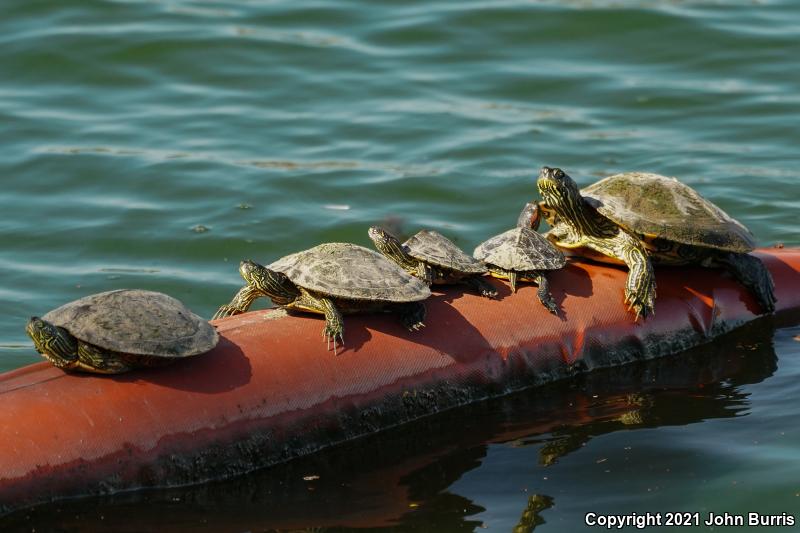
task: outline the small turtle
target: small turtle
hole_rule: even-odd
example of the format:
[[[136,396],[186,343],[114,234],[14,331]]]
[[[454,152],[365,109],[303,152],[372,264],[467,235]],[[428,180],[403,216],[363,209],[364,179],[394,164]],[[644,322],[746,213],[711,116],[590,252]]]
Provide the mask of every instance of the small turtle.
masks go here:
[[[42,318],[32,316],[25,329],[33,340],[36,350],[58,368],[105,374],[117,374],[139,367],[156,366],[172,362],[178,359],[208,352],[218,343],[218,336],[214,328],[176,299],[161,293],[141,290],[123,289],[91,295],[66,304],[45,314]]]
[[[613,175],[579,191],[574,180],[560,169],[543,167],[536,183],[543,200],[539,210],[552,228],[546,236],[558,246],[597,260],[626,264],[629,269],[625,292],[625,301],[638,317],[646,317],[653,312],[656,293],[655,276],[651,262],[674,265],[697,264],[704,266],[725,268],[755,295],[766,312],[772,312],[775,307],[774,284],[770,273],[760,259],[747,253],[755,248],[755,239],[748,229],[686,185],[676,179],[648,173],[634,172]]]
[[[513,292],[516,292],[517,281],[535,282],[539,287],[537,296],[546,309],[554,314],[558,315],[558,308],[550,293],[548,280],[544,271],[561,269],[566,263],[566,259],[561,251],[557,249],[544,237],[529,227],[532,214],[526,215],[524,211],[518,222],[519,226],[491,238],[476,247],[473,253],[475,258],[485,263],[491,276],[509,280]]]
[[[401,244],[398,239],[381,227],[374,226],[369,229],[368,233],[376,248],[384,255],[399,265],[407,272],[425,281],[428,285],[437,284],[463,284],[469,286],[483,296],[491,298],[497,295],[497,290],[482,277],[488,270],[484,264],[465,253],[447,238],[435,231],[425,230],[419,232]]]
[[[350,243],[326,243],[282,258],[266,267],[249,260],[240,262],[240,274],[247,283],[228,304],[221,306],[215,315],[215,319],[247,312],[254,300],[265,295],[276,304],[285,308],[323,314],[326,320],[323,335],[336,350],[336,337],[343,343],[343,314],[360,312],[389,311],[397,312],[406,328],[413,331],[423,327],[426,310],[422,301],[431,295],[428,287],[374,251]]]

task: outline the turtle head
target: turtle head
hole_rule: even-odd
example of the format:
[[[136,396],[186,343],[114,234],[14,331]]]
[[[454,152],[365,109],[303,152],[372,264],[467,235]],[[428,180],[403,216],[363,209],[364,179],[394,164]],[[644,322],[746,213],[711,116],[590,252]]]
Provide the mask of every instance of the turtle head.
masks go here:
[[[416,261],[413,260],[405,248],[396,237],[384,229],[378,226],[373,226],[368,229],[368,234],[374,245],[379,252],[388,258],[402,266],[409,266],[416,265]]]
[[[26,331],[33,341],[36,350],[57,366],[62,367],[68,366],[72,362],[77,361],[77,350],[78,348],[76,339],[64,329],[38,317],[31,317],[26,326]]]
[[[399,240],[393,235],[389,232],[383,228],[379,226],[373,226],[368,229],[368,234],[370,238],[377,247],[385,243],[390,242],[394,242],[400,245]]]
[[[577,185],[573,179],[559,168],[542,167],[537,182],[537,187],[541,196],[547,205],[555,209],[560,210],[570,204],[578,205],[583,201]]]
[[[252,260],[241,261],[239,270],[242,277],[250,286],[255,288],[274,300],[279,300],[282,304],[284,300],[293,300],[300,294],[296,287],[285,274],[268,268]]]
[[[585,202],[575,181],[559,168],[542,167],[537,182],[537,187],[544,202],[544,215],[551,226],[554,216],[572,226],[580,229],[580,233],[591,232],[592,224],[587,216]]]
[[[518,216],[517,225],[518,228],[524,228],[533,229],[534,231],[538,230],[541,219],[541,212],[539,204],[535,202],[528,202]]]

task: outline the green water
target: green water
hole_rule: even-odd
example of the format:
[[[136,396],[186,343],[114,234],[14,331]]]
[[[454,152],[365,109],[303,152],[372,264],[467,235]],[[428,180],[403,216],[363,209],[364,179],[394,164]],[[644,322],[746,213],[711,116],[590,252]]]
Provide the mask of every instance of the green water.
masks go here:
[[[367,245],[366,227],[380,221],[439,229],[467,249],[512,224],[523,202],[535,196],[533,179],[540,165],[562,166],[583,185],[610,173],[636,169],[678,176],[751,228],[762,244],[799,245],[797,216],[800,200],[797,147],[800,119],[800,8],[795,1],[640,1],[356,2],[95,1],[71,2],[5,0],[0,21],[0,371],[39,360],[23,331],[26,318],[86,294],[125,286],[170,292],[207,317],[240,286],[236,265],[242,257],[266,261],[320,242],[340,239]],[[653,422],[643,431],[610,431],[553,466],[540,468],[529,456],[538,446],[489,445],[470,471],[438,466],[449,474],[403,522],[415,531],[509,529],[519,518],[525,498],[510,495],[511,485],[543,491],[555,499],[541,530],[569,531],[588,510],[741,509],[800,510],[797,366],[793,330],[764,328],[762,343],[775,346],[777,371],[748,382],[719,378],[717,396],[739,398],[719,408],[737,416],[705,416],[687,391],[671,394],[664,410],[683,423]],[[622,466],[629,455],[622,443],[637,451],[637,471],[593,467],[593,457]],[[456,526],[443,493],[470,501]],[[218,531],[272,527],[267,518],[239,529],[217,519]],[[146,502],[127,501],[137,515],[146,514]],[[349,506],[372,505],[371,500],[355,498]]]

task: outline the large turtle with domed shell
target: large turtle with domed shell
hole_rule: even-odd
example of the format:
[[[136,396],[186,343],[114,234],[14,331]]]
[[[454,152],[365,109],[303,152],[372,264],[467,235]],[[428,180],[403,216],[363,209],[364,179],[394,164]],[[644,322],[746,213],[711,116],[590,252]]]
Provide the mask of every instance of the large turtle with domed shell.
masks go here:
[[[205,320],[193,313],[177,299],[158,292],[132,289],[122,289],[95,294],[73,301],[47,313],[42,317],[31,317],[25,329],[33,340],[36,350],[57,367],[62,369],[104,374],[117,374],[141,367],[159,366],[184,358],[208,352],[218,343],[218,336],[214,328]]]
[[[415,278],[376,252],[351,243],[327,243],[283,257],[267,266],[248,260],[240,262],[240,273],[246,283],[228,304],[221,306],[215,315],[214,319],[245,313],[257,298],[265,296],[281,307],[325,315],[323,337],[332,342],[335,354],[337,346],[337,337],[343,345],[344,326],[342,315],[363,312],[394,312],[398,314],[404,326],[412,332],[424,326],[426,309],[422,301],[431,295],[429,288],[420,280]]]
[[[656,294],[656,282],[652,263],[672,265],[698,264],[703,266],[724,268],[753,293],[766,313],[775,310],[774,284],[770,273],[759,258],[749,254],[755,247],[755,239],[748,229],[691,188],[676,179],[650,173],[632,172],[613,175],[580,190],[574,180],[559,168],[542,167],[536,184],[543,201],[539,203],[540,213],[552,228],[546,235],[557,246],[596,260],[625,264],[629,270],[624,296],[625,301],[639,319],[653,313]]]

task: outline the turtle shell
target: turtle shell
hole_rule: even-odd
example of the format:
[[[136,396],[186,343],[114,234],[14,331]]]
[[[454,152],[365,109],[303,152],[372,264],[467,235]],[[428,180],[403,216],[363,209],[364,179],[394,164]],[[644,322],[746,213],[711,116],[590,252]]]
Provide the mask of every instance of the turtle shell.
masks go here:
[[[327,243],[281,258],[267,267],[283,273],[296,285],[326,295],[347,299],[372,301],[405,302],[422,301],[430,296],[430,290],[424,282],[408,274],[404,270],[375,251],[351,243]]]
[[[461,273],[476,274],[486,273],[487,269],[483,263],[465,253],[451,241],[436,231],[422,230],[407,240],[403,245],[411,256],[433,266],[440,267]]]
[[[556,248],[544,237],[537,232],[525,227],[517,227],[495,236],[480,244],[473,252],[474,257],[488,264],[495,265],[506,270],[519,271],[542,270],[554,270],[562,268],[566,263],[566,259],[562,252]]]
[[[47,313],[41,318],[67,330],[78,339],[103,349],[135,355],[175,358],[188,357],[209,351],[218,343],[218,336],[214,328],[205,320],[191,312],[183,303],[165,294],[145,290],[123,289],[95,294],[73,301]]]
[[[613,175],[581,190],[584,199],[601,214],[629,231],[651,238],[659,238],[684,244],[742,253],[752,251],[755,246],[755,239],[747,228],[694,190],[676,179],[649,173],[633,172]]]

